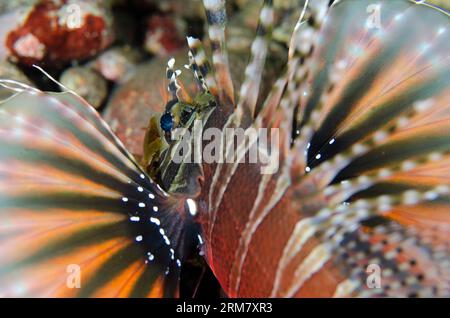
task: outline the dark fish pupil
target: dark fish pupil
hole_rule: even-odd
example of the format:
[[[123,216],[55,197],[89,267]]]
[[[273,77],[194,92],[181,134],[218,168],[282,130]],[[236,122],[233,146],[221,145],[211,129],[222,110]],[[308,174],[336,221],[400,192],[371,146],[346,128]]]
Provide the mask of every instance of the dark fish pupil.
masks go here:
[[[163,131],[168,132],[169,132],[172,130],[173,126],[173,118],[171,114],[172,113],[165,113],[160,119],[160,125]]]

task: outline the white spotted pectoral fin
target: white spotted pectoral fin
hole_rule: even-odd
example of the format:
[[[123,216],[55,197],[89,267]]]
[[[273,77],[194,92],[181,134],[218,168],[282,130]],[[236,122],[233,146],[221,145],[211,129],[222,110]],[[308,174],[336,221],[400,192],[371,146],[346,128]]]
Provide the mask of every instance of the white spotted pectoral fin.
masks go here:
[[[176,213],[166,213],[170,208],[167,195],[143,172],[98,115],[83,101],[70,93],[58,94],[24,91],[0,105],[0,296],[111,297],[168,297],[176,295],[182,256],[178,247],[183,235],[183,224]]]

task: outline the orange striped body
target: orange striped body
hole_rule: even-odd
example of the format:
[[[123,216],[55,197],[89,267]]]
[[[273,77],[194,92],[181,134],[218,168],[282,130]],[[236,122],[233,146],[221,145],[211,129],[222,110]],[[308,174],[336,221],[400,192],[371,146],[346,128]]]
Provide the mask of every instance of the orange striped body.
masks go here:
[[[370,2],[343,1],[332,6],[326,17],[312,25],[304,25],[298,36],[298,41],[302,40],[301,32],[318,29],[318,36],[310,41],[311,49],[297,54],[308,58],[300,63],[293,54],[290,61],[294,75],[283,94],[275,87],[263,110],[253,119],[246,114],[247,100],[224,121],[222,113],[211,115],[205,126],[232,127],[273,127],[282,129],[280,167],[275,175],[260,175],[260,165],[245,163],[204,165],[198,204],[205,207],[201,220],[207,260],[227,294],[232,297],[431,296],[448,295],[450,286],[449,275],[449,216],[448,191],[450,170],[447,163],[450,137],[449,97],[448,16],[436,10],[404,1],[380,1],[382,17],[380,28],[370,29],[365,24],[370,15],[366,9]],[[380,265],[382,288],[369,289],[370,264]],[[290,113],[298,102],[296,140],[290,145]],[[320,8],[312,7],[312,14],[319,14]],[[295,81],[306,73],[306,78],[300,82]],[[248,159],[247,149],[241,154]],[[288,102],[287,110],[283,105],[283,100]]]

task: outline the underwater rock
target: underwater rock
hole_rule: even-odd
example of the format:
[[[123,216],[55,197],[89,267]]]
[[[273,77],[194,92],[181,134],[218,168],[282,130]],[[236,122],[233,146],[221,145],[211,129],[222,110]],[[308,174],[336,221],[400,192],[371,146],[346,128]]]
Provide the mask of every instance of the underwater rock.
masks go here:
[[[4,79],[8,79],[18,81],[22,83],[27,84],[31,86],[34,86],[32,82],[28,78],[18,67],[9,61],[4,60],[0,62],[0,78]],[[4,88],[0,86],[0,101],[1,101],[13,95],[14,93],[13,91]]]
[[[85,67],[73,67],[66,70],[61,76],[60,81],[63,85],[72,90],[82,97],[90,104],[95,108],[99,108],[103,103],[107,95],[108,91],[106,80],[95,71],[89,68]]]
[[[109,49],[102,53],[92,62],[89,65],[101,74],[106,79],[113,82],[124,82],[130,77],[135,70],[137,64],[141,61],[142,57],[138,51],[128,46],[124,46],[122,47],[116,47]]]
[[[186,26],[183,20],[177,18],[172,16],[154,15],[147,19],[147,31],[145,35],[144,46],[145,50],[152,54],[154,54],[162,57],[167,56],[177,51],[186,44],[184,36],[186,33]]]
[[[6,11],[0,17],[2,28],[0,32],[0,58],[10,57],[16,61],[28,65],[42,63],[62,64],[75,60],[84,60],[95,55],[108,46],[113,41],[112,22],[112,17],[106,2],[81,0],[75,3],[67,1],[42,0],[37,2],[30,1],[28,5],[4,7]]]
[[[4,61],[0,61],[0,78],[16,80],[23,83],[30,85],[32,85],[32,83],[24,73],[14,64],[6,60],[2,60]]]

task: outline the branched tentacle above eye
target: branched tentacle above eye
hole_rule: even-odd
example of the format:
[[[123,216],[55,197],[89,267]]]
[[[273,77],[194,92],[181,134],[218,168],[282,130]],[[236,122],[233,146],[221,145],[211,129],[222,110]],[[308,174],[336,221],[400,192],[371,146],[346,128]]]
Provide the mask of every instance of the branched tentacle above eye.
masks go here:
[[[177,81],[177,77],[181,74],[181,70],[176,70],[174,69],[175,61],[175,60],[176,59],[172,58],[168,61],[166,71],[166,76],[169,81],[168,88],[169,93],[171,94],[172,100],[177,101],[181,99],[181,87]]]

